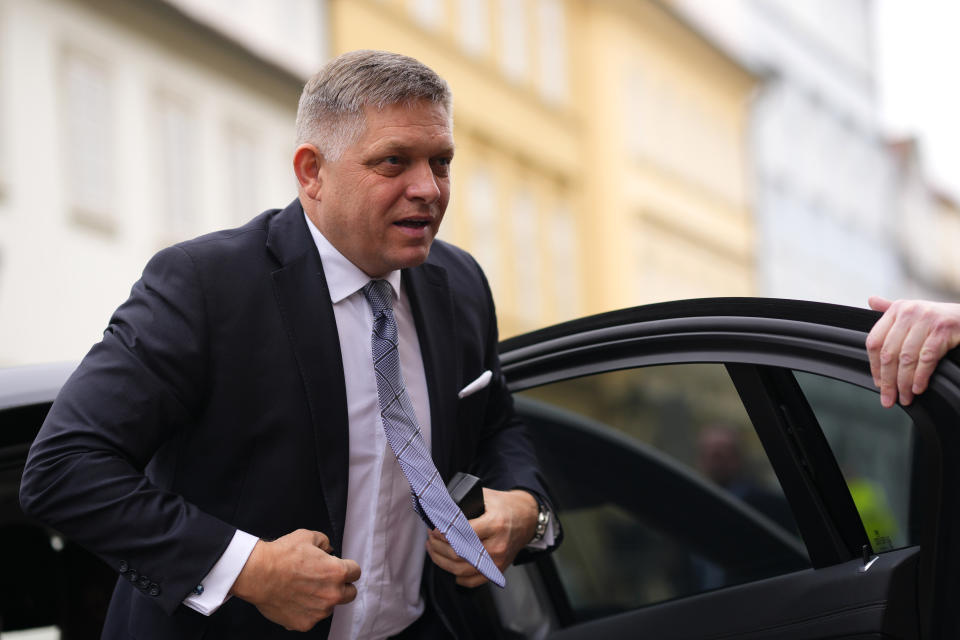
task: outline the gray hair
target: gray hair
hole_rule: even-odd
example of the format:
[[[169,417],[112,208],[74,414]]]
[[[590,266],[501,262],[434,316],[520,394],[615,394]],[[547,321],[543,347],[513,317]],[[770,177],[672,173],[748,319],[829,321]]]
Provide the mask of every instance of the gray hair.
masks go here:
[[[336,161],[346,148],[362,135],[365,125],[364,108],[369,105],[381,109],[388,105],[412,103],[423,99],[443,106],[452,118],[452,94],[446,81],[424,64],[411,57],[383,51],[359,50],[343,54],[330,61],[306,82],[300,98],[296,122],[296,144],[310,143],[315,144],[327,160]]]

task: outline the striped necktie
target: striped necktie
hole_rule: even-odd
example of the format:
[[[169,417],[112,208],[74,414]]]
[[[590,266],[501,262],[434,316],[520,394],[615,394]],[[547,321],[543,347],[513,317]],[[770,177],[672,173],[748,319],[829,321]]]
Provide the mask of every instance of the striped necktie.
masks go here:
[[[383,280],[373,280],[363,287],[363,291],[373,313],[372,352],[381,417],[388,442],[411,488],[414,509],[427,523],[436,526],[444,535],[456,553],[471,564],[493,583],[503,587],[506,581],[464,515],[448,493],[421,434],[413,406],[405,389],[398,354],[398,334],[392,306],[392,292],[390,284]]]

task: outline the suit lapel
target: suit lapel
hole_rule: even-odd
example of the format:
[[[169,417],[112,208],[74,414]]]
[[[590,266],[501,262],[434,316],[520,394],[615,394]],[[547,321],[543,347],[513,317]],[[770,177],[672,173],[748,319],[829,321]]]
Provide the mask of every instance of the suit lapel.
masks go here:
[[[431,418],[431,445],[434,462],[446,482],[451,476],[452,447],[454,440],[452,430],[456,422],[456,384],[459,377],[459,354],[456,348],[454,311],[445,269],[428,263],[415,268],[403,270],[403,274],[412,308],[420,346],[428,389]]]
[[[300,203],[295,201],[272,220],[268,234],[267,247],[282,264],[272,275],[277,302],[291,343],[303,382],[312,420],[320,479],[331,522],[330,540],[336,554],[341,552],[346,507],[349,452],[347,400],[339,341],[333,309],[319,256],[308,231]]]

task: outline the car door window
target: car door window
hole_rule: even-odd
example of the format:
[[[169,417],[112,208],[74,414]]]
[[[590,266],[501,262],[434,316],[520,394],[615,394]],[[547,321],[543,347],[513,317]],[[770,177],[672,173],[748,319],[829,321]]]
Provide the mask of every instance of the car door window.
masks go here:
[[[796,371],[795,376],[828,441],[842,472],[874,551],[881,552],[904,547],[914,543],[911,527],[911,510],[911,480],[913,471],[915,427],[911,419],[899,406],[889,409],[882,408],[876,393],[838,380]]]
[[[552,383],[516,393],[518,408],[527,420],[556,499],[566,538],[553,557],[562,586],[577,622],[657,602],[803,569],[810,563],[787,502],[725,367],[720,364],[681,364],[614,371]]]

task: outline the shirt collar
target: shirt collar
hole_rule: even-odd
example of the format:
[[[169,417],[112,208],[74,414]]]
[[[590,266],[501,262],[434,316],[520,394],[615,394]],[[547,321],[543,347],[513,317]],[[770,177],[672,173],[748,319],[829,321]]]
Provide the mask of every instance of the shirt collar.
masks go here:
[[[319,252],[332,303],[337,304],[359,290],[373,279],[355,265],[334,247],[316,227],[310,219],[304,214],[308,228]],[[399,295],[401,280],[401,274],[400,270],[394,270],[381,279],[387,280],[391,285],[395,297]]]

